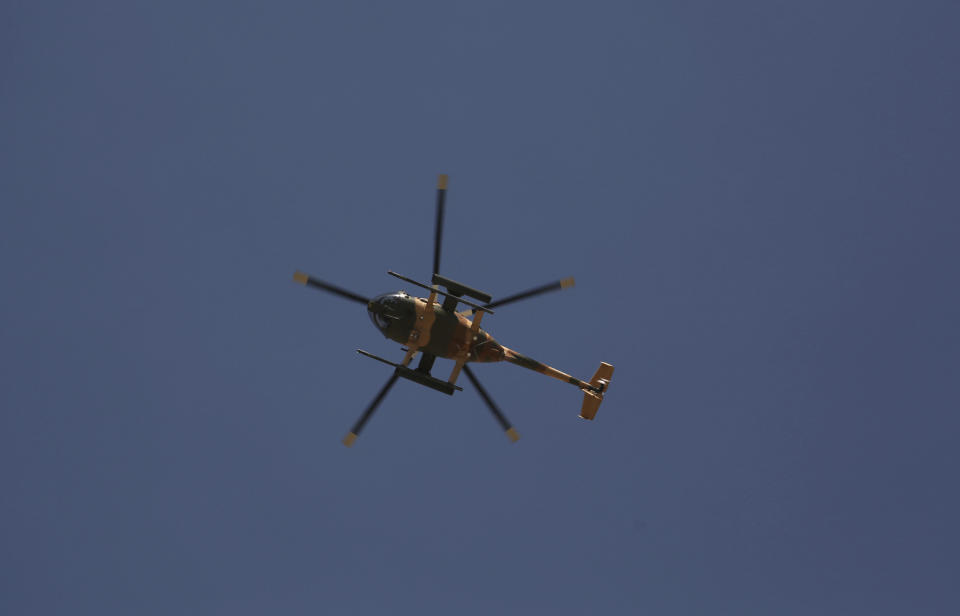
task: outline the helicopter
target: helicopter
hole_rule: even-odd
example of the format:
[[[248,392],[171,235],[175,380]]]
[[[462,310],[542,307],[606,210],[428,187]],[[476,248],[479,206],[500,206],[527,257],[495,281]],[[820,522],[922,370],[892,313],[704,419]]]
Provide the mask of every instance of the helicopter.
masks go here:
[[[510,440],[515,443],[520,436],[479,381],[468,363],[488,363],[505,361],[560,380],[578,387],[584,395],[580,418],[593,420],[611,380],[614,368],[604,361],[589,381],[583,381],[504,346],[480,327],[484,314],[492,314],[494,308],[574,285],[574,278],[567,278],[549,283],[493,301],[491,295],[440,275],[440,259],[448,176],[440,173],[437,184],[433,271],[430,286],[388,270],[389,275],[430,292],[426,298],[412,296],[401,290],[368,298],[299,271],[293,274],[293,281],[365,305],[372,324],[388,339],[400,343],[405,354],[401,362],[394,362],[357,348],[359,354],[394,367],[394,371],[341,442],[350,448],[399,377],[449,395],[463,389],[456,384],[461,372],[465,373]],[[454,360],[453,370],[445,381],[431,375],[436,358]],[[409,366],[418,353],[420,357],[416,369]],[[468,307],[458,311],[460,303]]]

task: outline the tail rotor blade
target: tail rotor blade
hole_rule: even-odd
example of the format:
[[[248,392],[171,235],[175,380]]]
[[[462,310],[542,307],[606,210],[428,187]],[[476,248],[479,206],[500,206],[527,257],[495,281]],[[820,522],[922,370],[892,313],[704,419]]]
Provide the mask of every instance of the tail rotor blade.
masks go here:
[[[447,174],[440,174],[438,178],[437,191],[436,224],[435,222],[435,243],[433,269],[434,274],[439,273],[442,235],[443,228],[445,199],[448,180]]]
[[[294,273],[293,278],[294,281],[304,285],[313,287],[342,297],[363,304],[367,304],[369,299],[357,294],[337,286],[308,275],[298,270]]]
[[[486,403],[490,410],[506,433],[511,442],[516,442],[519,438],[519,433],[515,430],[507,419],[494,402],[485,389],[480,383],[469,366],[465,364],[463,370]]]
[[[381,389],[377,395],[354,425],[349,433],[342,441],[345,446],[351,447],[365,425],[394,384],[399,377],[395,371],[394,373]]]

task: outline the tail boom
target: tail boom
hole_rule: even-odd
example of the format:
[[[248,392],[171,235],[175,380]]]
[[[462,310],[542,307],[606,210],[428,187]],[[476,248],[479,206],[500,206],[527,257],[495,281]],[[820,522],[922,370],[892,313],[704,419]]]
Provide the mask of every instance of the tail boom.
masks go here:
[[[504,347],[504,360],[509,362],[568,383],[576,386],[584,392],[584,399],[580,416],[581,418],[590,420],[594,419],[613,374],[613,365],[602,363],[590,382],[586,382],[526,356]]]
[[[591,385],[572,376],[540,362],[505,347],[504,348],[504,359],[509,362],[574,385],[582,389],[592,387]]]

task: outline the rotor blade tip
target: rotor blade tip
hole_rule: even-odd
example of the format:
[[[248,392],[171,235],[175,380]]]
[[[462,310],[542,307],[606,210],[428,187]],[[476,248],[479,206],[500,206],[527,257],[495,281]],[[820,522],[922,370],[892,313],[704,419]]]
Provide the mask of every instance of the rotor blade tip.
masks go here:
[[[342,443],[348,448],[352,446],[358,436],[355,433],[351,432],[343,439]]]
[[[520,437],[519,433],[512,427],[506,431],[506,433],[511,442],[517,442]]]
[[[561,281],[561,288],[563,289],[571,287],[573,287],[575,283],[574,277],[569,277],[562,280]]]
[[[293,280],[298,283],[306,285],[309,277],[304,273],[298,270],[293,275]]]
[[[439,174],[438,179],[437,187],[439,190],[443,190],[447,189],[448,179],[448,174]]]

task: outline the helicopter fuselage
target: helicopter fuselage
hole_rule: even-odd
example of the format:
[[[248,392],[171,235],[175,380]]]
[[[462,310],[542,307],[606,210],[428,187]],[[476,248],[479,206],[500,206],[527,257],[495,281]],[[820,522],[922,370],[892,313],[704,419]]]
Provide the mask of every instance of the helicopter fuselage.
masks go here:
[[[464,372],[512,442],[520,437],[480,383],[468,362],[496,362],[505,361],[576,386],[584,393],[580,417],[593,420],[613,372],[613,365],[603,363],[588,383],[517,352],[502,345],[479,326],[485,314],[494,314],[491,309],[573,285],[573,278],[565,278],[493,301],[491,295],[458,282],[440,274],[441,245],[448,176],[440,173],[437,183],[437,201],[432,274],[429,285],[388,270],[389,275],[430,292],[427,299],[412,296],[403,291],[383,294],[371,299],[300,271],[294,272],[293,281],[366,306],[372,323],[386,338],[403,345],[405,354],[401,362],[395,362],[357,348],[361,355],[394,367],[392,374],[343,440],[344,445],[351,446],[367,422],[398,379],[402,378],[448,395],[462,389],[457,383],[459,375]],[[455,365],[446,380],[433,376],[431,371],[437,358],[451,359]],[[410,363],[419,353],[421,358],[415,368]],[[456,311],[459,304],[470,307],[462,312]]]
[[[443,358],[456,359],[465,355],[468,362],[495,362],[507,359],[505,348],[481,328],[474,331],[470,320],[464,315],[445,309],[441,304],[422,298],[411,296],[402,291],[377,296],[368,302],[368,312],[375,327],[387,338],[401,344],[419,348],[423,352]]]

